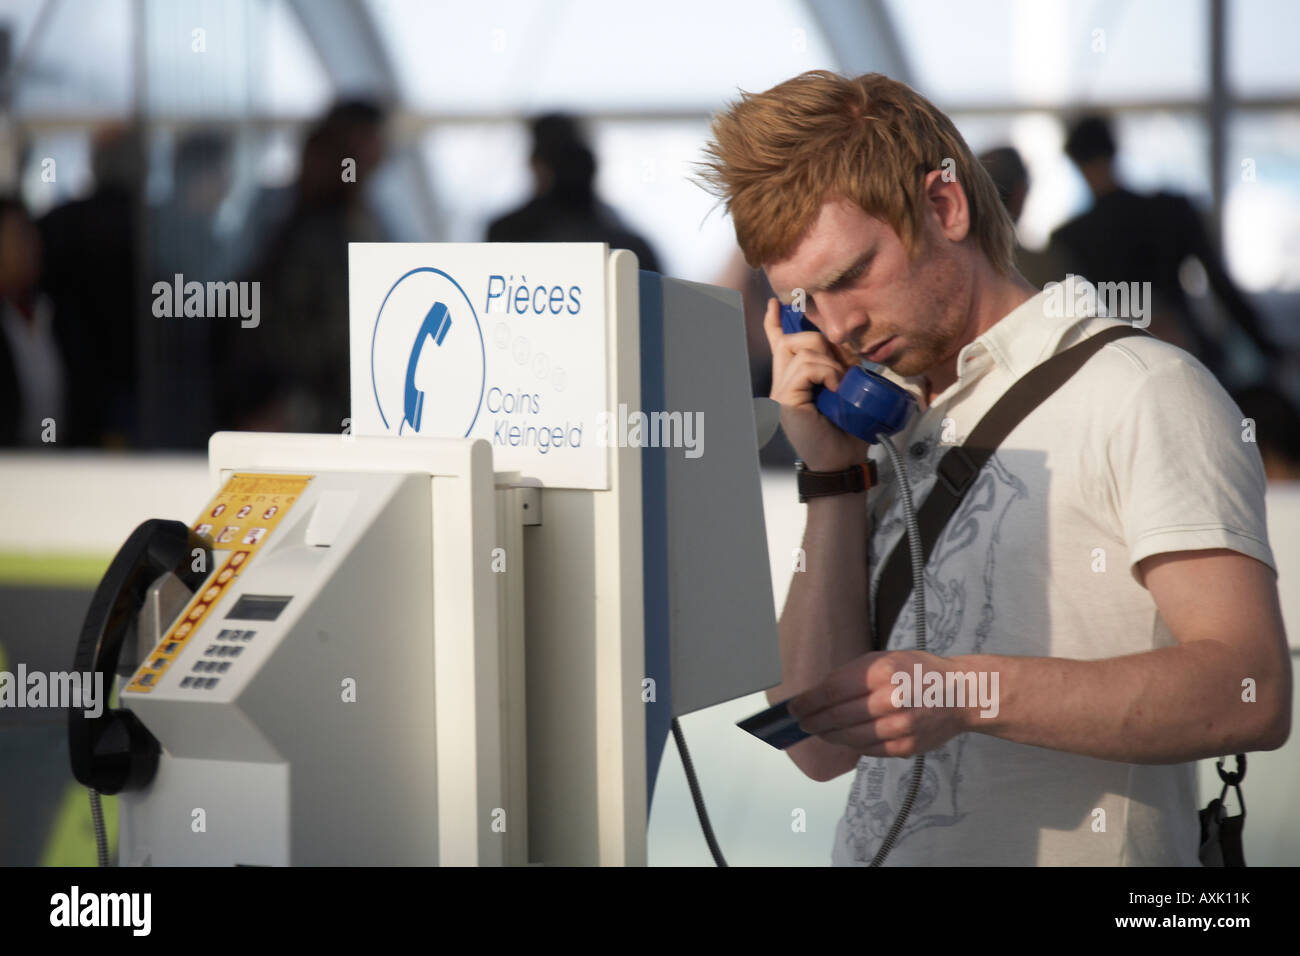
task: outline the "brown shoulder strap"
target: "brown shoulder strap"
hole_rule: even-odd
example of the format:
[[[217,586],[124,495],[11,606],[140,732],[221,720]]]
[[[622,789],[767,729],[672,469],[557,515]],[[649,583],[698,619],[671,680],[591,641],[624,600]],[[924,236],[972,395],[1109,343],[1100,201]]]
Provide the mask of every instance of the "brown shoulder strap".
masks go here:
[[[917,513],[924,567],[939,536],[983,467],[1009,433],[1031,412],[1052,394],[1106,344],[1122,337],[1147,333],[1142,329],[1126,325],[1105,330],[1045,360],[1016,381],[981,419],[964,443],[947,451],[936,466],[936,484]],[[897,618],[912,589],[912,572],[907,538],[904,532],[889,555],[879,578],[872,628],[872,649],[882,651]]]

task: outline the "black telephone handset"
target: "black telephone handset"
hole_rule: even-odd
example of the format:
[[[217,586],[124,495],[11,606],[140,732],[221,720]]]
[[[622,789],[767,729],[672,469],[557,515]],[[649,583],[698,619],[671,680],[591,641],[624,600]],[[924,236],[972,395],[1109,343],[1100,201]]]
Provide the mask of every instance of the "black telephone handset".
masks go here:
[[[203,569],[211,567],[210,543],[179,521],[152,519],[140,524],[117,553],[93,596],[78,643],[74,664],[75,673],[101,673],[105,695],[110,693],[124,642],[135,633],[138,615],[151,585],[164,574],[172,572],[193,592],[206,581],[207,571],[193,571],[195,548],[204,552]],[[82,709],[74,707],[69,710],[69,749],[73,775],[84,785],[105,795],[147,786],[156,772],[160,750],[158,742],[133,713],[125,709],[104,709],[99,718],[87,718]]]
[[[814,388],[814,402],[819,411],[842,430],[869,443],[876,443],[884,436],[900,431],[916,403],[914,397],[904,389],[883,376],[855,365],[846,372],[836,392],[819,385]],[[789,306],[781,305],[781,322],[784,333],[791,334],[807,331],[820,332],[802,313]]]

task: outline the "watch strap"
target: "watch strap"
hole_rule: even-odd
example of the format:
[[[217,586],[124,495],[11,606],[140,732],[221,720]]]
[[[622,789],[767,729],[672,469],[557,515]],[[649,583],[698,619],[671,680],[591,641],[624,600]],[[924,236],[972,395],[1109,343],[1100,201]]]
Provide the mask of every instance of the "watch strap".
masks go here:
[[[870,460],[852,466],[844,470],[829,472],[820,472],[807,469],[802,460],[797,460],[796,464],[797,486],[800,502],[804,503],[811,498],[861,492],[870,489],[877,481],[877,474],[875,462]]]

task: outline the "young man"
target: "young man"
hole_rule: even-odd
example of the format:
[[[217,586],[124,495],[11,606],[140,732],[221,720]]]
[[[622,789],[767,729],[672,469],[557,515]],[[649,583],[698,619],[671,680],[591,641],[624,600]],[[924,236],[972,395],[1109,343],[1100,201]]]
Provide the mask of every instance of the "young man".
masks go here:
[[[882,562],[904,533],[897,479],[883,450],[838,431],[811,404],[813,386],[837,387],[847,366],[864,357],[881,364],[918,399],[919,410],[894,440],[918,508],[935,484],[935,464],[948,445],[961,442],[1008,387],[1041,361],[1123,320],[1096,316],[1085,297],[1038,292],[1012,265],[1013,228],[991,181],[947,117],[908,87],[875,73],[854,79],[813,71],[740,101],[715,120],[706,179],[726,203],[746,260],[762,266],[781,301],[800,304],[821,333],[782,334],[777,301],[770,301],[765,325],[773,352],[773,389],[787,435],[810,471],[835,472],[872,458],[879,478],[869,491],[810,498],[805,537],[806,571],[794,574],[780,625],[784,680],[767,697],[784,701],[812,736],[788,751],[802,771],[820,781],[858,770],[832,855],[836,865],[870,862],[908,792],[914,755],[925,754],[923,782],[889,864],[1197,865],[1198,833],[1194,760],[1280,746],[1288,738],[1292,678],[1264,518],[1264,478],[1258,451],[1244,439],[1240,413],[1206,369],[1180,349],[1145,335],[1113,341],[1014,429],[979,474],[931,552],[924,576],[929,653],[916,652],[910,600],[878,653],[872,653],[869,622]],[[911,677],[919,664],[923,674],[972,673],[994,692],[992,705],[928,706],[918,699],[895,706],[900,673]]]

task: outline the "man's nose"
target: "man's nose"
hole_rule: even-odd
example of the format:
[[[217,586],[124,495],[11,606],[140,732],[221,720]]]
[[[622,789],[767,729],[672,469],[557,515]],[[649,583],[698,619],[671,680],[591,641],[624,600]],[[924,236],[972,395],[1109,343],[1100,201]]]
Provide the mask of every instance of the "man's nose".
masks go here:
[[[826,304],[820,309],[821,329],[826,337],[837,346],[846,347],[856,350],[856,345],[860,341],[865,323],[865,318],[860,311],[844,304]]]

